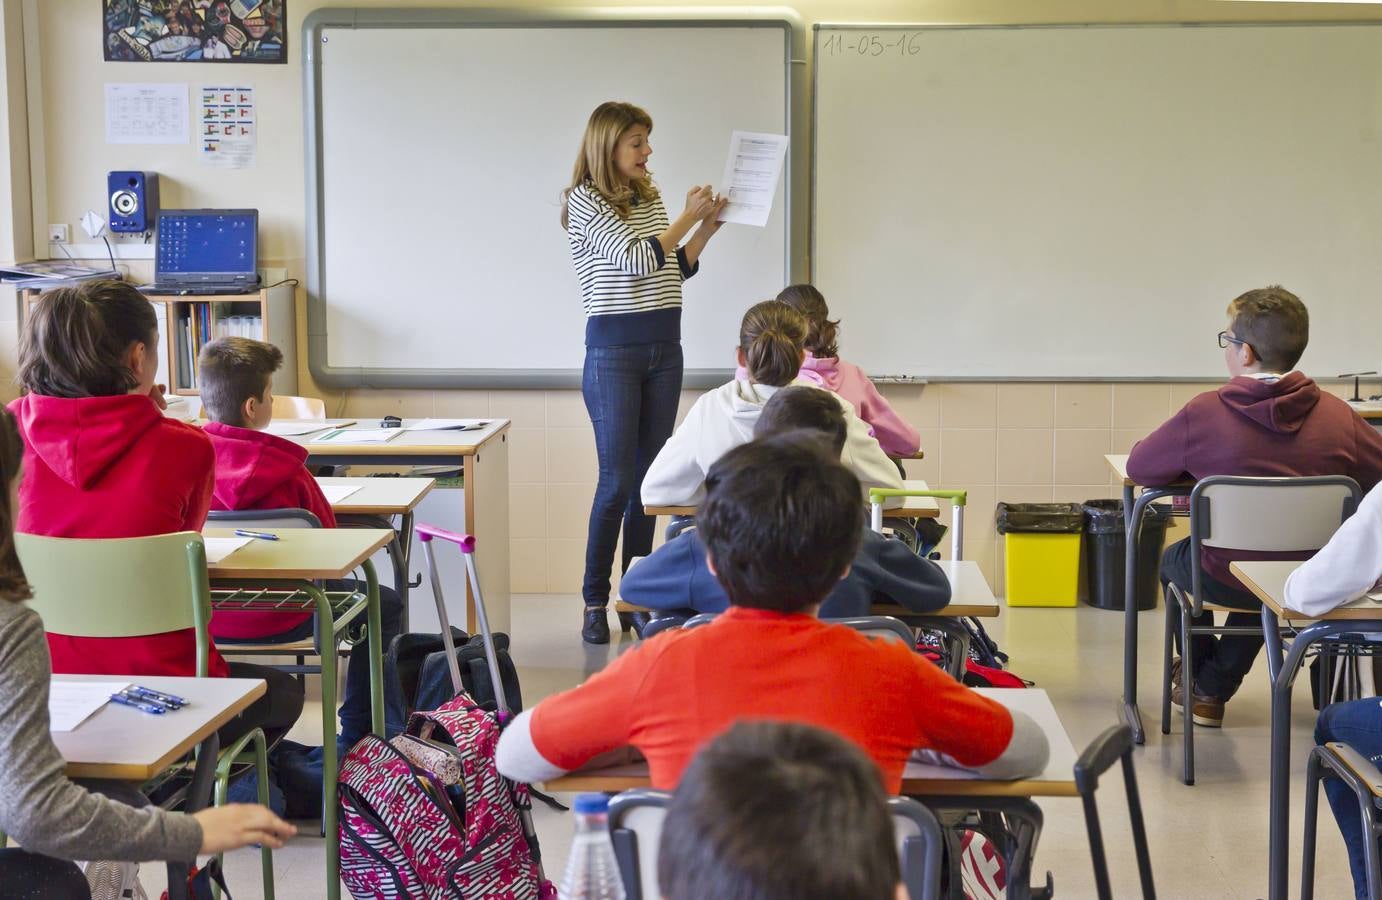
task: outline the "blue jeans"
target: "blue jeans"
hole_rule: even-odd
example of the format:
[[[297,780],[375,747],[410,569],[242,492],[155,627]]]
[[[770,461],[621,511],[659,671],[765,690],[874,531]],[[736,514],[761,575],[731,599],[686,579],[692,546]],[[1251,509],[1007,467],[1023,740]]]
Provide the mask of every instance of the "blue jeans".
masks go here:
[[[1377,765],[1382,766],[1382,701],[1378,697],[1332,704],[1322,711],[1317,721],[1315,736],[1316,743],[1339,742],[1345,743]],[[1356,897],[1367,900],[1367,873],[1364,854],[1365,833],[1356,795],[1346,784],[1336,778],[1325,778],[1324,789],[1347,848]]]
[[[647,469],[673,431],[681,388],[684,356],[679,342],[656,343],[587,348],[581,389],[594,430],[599,464],[598,483],[589,521],[582,594],[586,607],[605,606],[609,601],[611,572],[622,521],[623,539],[621,572],[632,558],[650,554],[656,519],[642,514],[641,485]]]

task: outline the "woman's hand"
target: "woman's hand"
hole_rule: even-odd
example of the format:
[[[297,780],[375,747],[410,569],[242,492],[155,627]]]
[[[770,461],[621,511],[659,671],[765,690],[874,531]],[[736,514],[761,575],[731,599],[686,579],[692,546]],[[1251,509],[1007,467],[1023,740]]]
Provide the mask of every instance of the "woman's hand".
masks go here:
[[[280,849],[286,840],[297,833],[296,827],[285,822],[264,806],[248,804],[228,804],[223,806],[204,809],[192,814],[201,826],[203,835],[200,854],[216,854],[254,844],[261,844],[274,849]]]
[[[685,209],[683,215],[689,220],[702,220],[714,210],[716,202],[714,193],[710,185],[695,186],[687,193]]]
[[[714,234],[724,224],[718,219],[728,204],[728,197],[724,195],[716,195],[711,210],[702,218],[699,230],[707,230],[709,234]]]

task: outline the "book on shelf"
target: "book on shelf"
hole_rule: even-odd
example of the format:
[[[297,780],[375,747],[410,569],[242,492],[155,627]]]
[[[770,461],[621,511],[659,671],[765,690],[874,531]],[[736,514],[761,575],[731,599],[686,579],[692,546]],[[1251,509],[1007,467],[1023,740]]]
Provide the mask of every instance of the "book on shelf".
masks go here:
[[[177,383],[181,389],[194,390],[198,388],[198,360],[201,349],[210,341],[226,337],[241,337],[263,340],[263,317],[258,315],[225,314],[225,309],[219,304],[207,302],[195,302],[185,305],[186,312],[177,319]]]

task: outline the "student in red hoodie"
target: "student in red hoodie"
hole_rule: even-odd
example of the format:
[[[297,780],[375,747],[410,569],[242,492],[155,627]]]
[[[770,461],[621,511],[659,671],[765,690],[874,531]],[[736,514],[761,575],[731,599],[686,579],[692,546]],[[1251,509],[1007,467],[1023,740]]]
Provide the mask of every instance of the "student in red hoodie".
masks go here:
[[[113,281],[92,281],[47,292],[32,307],[20,341],[18,381],[28,394],[10,404],[25,440],[24,479],[19,491],[18,532],[65,538],[124,538],[202,530],[211,500],[214,458],[210,442],[197,428],[163,416],[162,386],[156,385],[158,332],[153,306],[129,284]],[[88,638],[47,634],[54,672],[125,675],[195,675],[195,635],[188,630],[142,637]],[[230,665],[211,647],[209,675],[262,678],[268,682],[268,693],[220,732],[224,742],[259,724],[273,740],[293,725],[303,706],[303,690],[291,676],[263,666],[237,662]]]
[[[203,409],[210,420],[203,429],[210,438],[215,454],[215,483],[211,506],[218,510],[261,510],[299,508],[314,514],[325,528],[337,527],[333,510],[305,464],[308,453],[302,446],[264,431],[272,419],[273,373],[282,366],[283,353],[273,344],[231,336],[208,343],[200,353],[198,369]],[[313,613],[290,616],[286,614],[219,611],[212,620],[211,632],[223,641],[295,641],[313,635]],[[370,730],[371,706],[369,670],[366,664],[367,642],[356,644],[359,664],[349,664],[340,717],[342,732],[340,740],[348,748]],[[386,646],[401,630],[402,604],[396,591],[380,586],[382,636]],[[386,735],[391,736],[403,730],[405,712],[396,674],[386,671]],[[355,582],[333,585],[343,589],[355,589]]]
[[[1228,328],[1218,335],[1231,380],[1217,391],[1201,394],[1131,450],[1127,474],[1140,485],[1159,485],[1220,475],[1279,477],[1347,474],[1368,491],[1382,478],[1382,437],[1340,398],[1320,390],[1316,382],[1293,369],[1308,345],[1309,312],[1299,298],[1278,285],[1246,292],[1228,305]],[[1251,668],[1264,640],[1252,635],[1196,636],[1192,721],[1210,727],[1221,726],[1225,706]],[[1205,547],[1202,553],[1202,599],[1246,611],[1228,614],[1228,625],[1257,626],[1261,605],[1227,569],[1233,559],[1304,559],[1310,554],[1234,551]],[[1160,577],[1188,592],[1191,587],[1190,551],[1188,538],[1167,548]],[[1177,686],[1183,674],[1178,660],[1172,674]],[[1205,612],[1196,624],[1212,624],[1212,613]],[[1173,698],[1182,696],[1178,685]]]

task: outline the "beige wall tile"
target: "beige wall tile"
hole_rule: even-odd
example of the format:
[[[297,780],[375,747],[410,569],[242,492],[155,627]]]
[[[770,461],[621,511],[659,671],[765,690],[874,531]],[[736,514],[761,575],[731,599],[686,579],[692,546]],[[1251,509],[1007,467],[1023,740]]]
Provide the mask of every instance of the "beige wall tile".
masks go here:
[[[552,483],[547,486],[547,503],[548,535],[554,538],[586,538],[588,529],[588,522],[595,491],[595,484],[574,484]]]
[[[1050,428],[1054,423],[1055,385],[1050,383],[1009,383],[998,385],[998,426],[1003,427],[1027,427]]]
[[[538,538],[512,538],[510,549],[510,584],[512,593],[546,593],[548,589],[548,563],[547,540]]]
[[[940,477],[941,445],[940,428],[922,427],[919,431],[924,458],[920,460],[904,460],[904,466],[908,479],[922,479],[931,484],[938,484]]]
[[[577,539],[565,539],[555,538],[547,540],[548,560],[548,584],[547,591],[553,593],[580,594],[584,571],[585,537]],[[616,554],[616,569],[618,564],[618,555]]]
[[[1149,383],[1115,383],[1113,387],[1113,416],[1112,423],[1115,428],[1142,428],[1150,430],[1165,421],[1170,416],[1170,385]]]
[[[547,457],[546,480],[550,483],[558,482],[575,483],[595,483],[598,479],[598,461],[593,433],[588,424],[582,428],[549,428],[546,433],[547,439]]]
[[[546,423],[549,428],[563,428],[583,427],[590,429],[590,419],[581,392],[577,390],[553,390],[545,392],[546,406]]]
[[[1052,490],[1052,501],[1060,503],[1081,503],[1093,499],[1121,499],[1120,494],[1107,483],[1093,483],[1089,484],[1055,485]]]
[[[998,501],[1012,503],[1039,503],[1051,501],[1052,491],[1050,484],[997,484],[995,492]]]
[[[511,427],[508,433],[510,461],[510,483],[530,483],[545,484],[547,480],[546,448],[547,444],[546,429]],[[592,472],[592,480],[597,476]]]
[[[940,394],[935,385],[915,385],[885,384],[878,386],[879,391],[898,415],[915,427],[934,427],[940,425]]]
[[[1223,385],[1223,381],[1213,382],[1171,383],[1171,414],[1175,413],[1198,394],[1216,390]]]
[[[966,488],[995,483],[996,459],[996,430],[991,428],[981,429],[945,429],[941,430],[941,454],[939,479],[942,484]]]
[[[1104,456],[1109,453],[1110,429],[1059,429],[1055,431],[1053,474],[1053,484],[1098,484],[1106,482],[1109,470]]]
[[[1000,482],[1027,484],[1050,484],[1052,479],[1053,449],[1053,433],[1051,429],[1037,428],[999,428],[997,434],[997,455],[996,480]]]
[[[1134,428],[1116,428],[1111,430],[1110,454],[1126,454],[1130,452],[1133,445],[1147,436],[1152,429]],[[1109,469],[1110,475],[1113,470]]]
[[[509,492],[510,498],[510,534],[513,539],[544,538],[548,536],[548,525],[547,486],[543,484],[525,484],[511,483]]]
[[[965,515],[965,543],[992,541],[995,535],[995,513],[997,501],[996,488],[988,485],[974,486],[954,485],[956,489],[964,488],[967,492],[967,503]],[[950,513],[946,508],[947,504],[942,503],[942,510],[940,520],[943,524],[951,524]],[[948,544],[949,536],[942,542]]]
[[[512,421],[513,427],[532,428],[544,428],[546,424],[546,392],[539,390],[514,390],[510,391],[489,391],[489,410],[486,415],[507,418]]]
[[[968,427],[991,427],[996,424],[997,412],[997,385],[992,383],[943,383],[928,385],[927,390],[935,390],[940,396],[941,424],[945,428]]]
[[[441,417],[480,418],[491,416],[490,392],[477,390],[446,390],[436,392],[434,399],[434,415]]]
[[[1112,385],[1093,383],[1060,383],[1055,386],[1055,426],[1060,427],[1109,427],[1112,420]]]
[[[382,417],[386,415],[405,417],[426,417],[434,415],[434,392],[415,390],[372,389],[353,391],[347,396],[346,415],[354,417]]]

